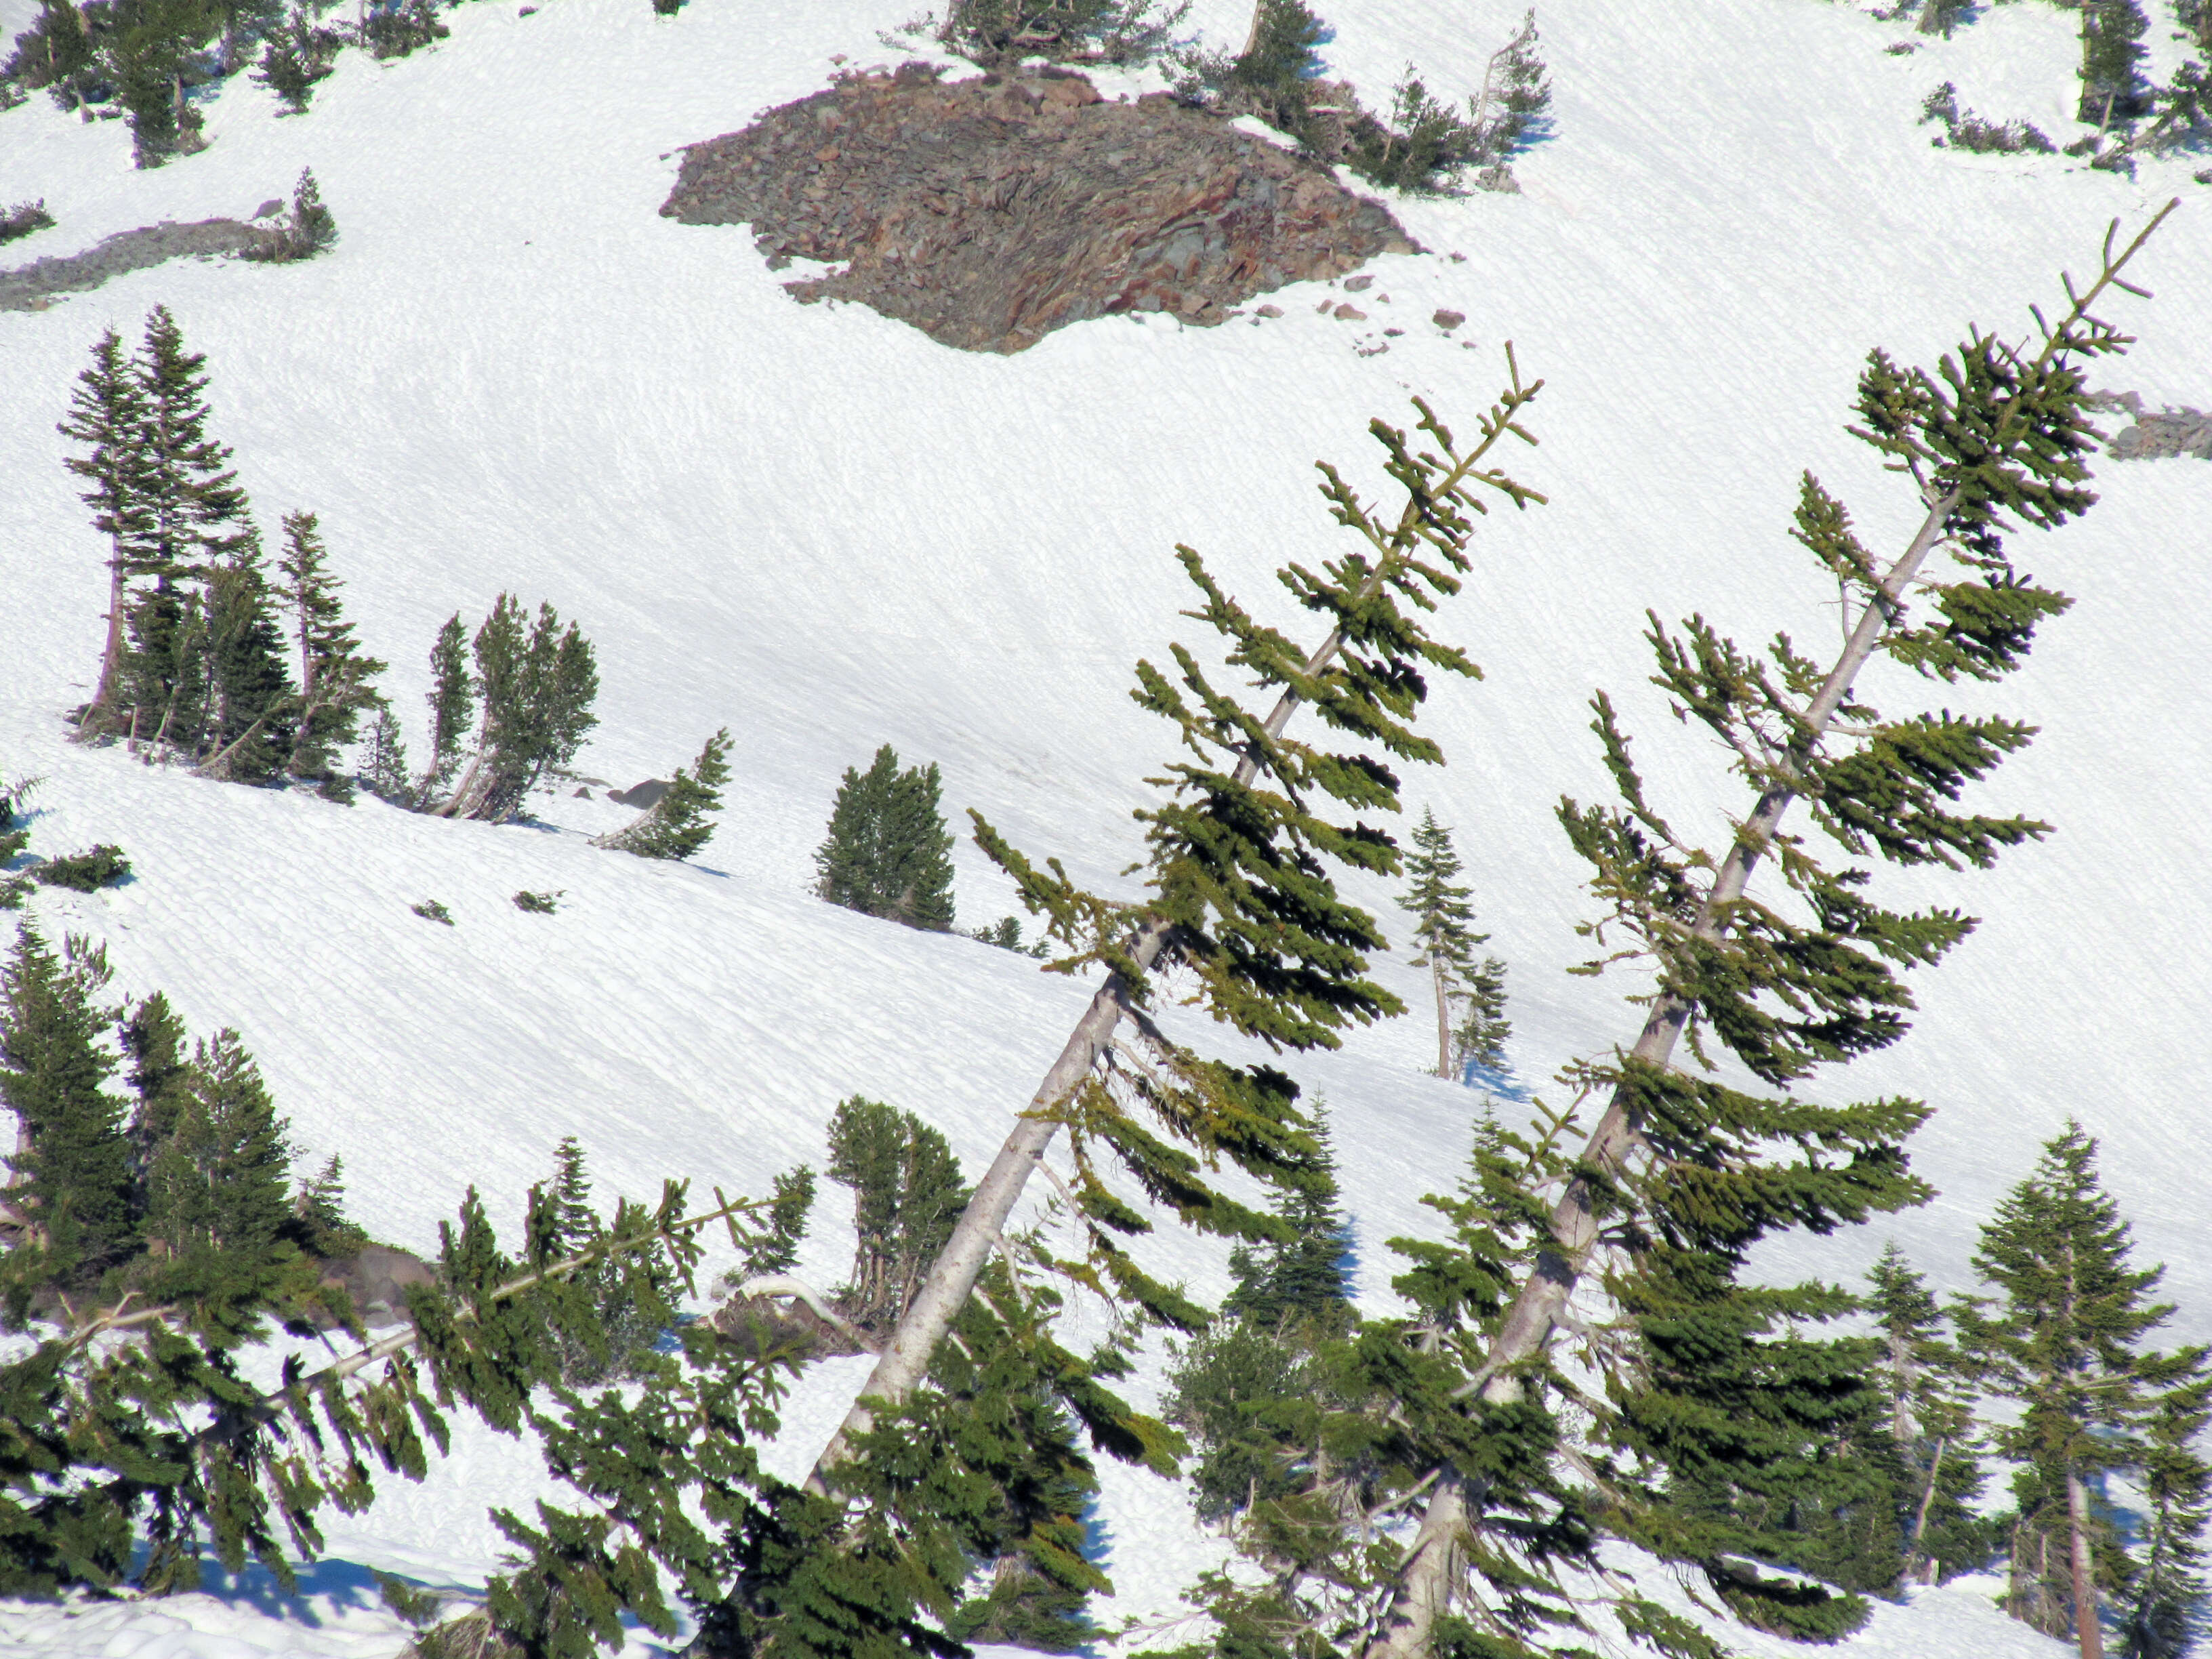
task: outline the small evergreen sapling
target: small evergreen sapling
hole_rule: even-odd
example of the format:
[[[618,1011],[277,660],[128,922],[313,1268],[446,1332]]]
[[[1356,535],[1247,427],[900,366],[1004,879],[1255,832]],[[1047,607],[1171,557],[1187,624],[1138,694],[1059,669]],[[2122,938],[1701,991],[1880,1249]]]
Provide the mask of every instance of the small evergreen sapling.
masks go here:
[[[1996,1536],[1976,1507],[1984,1485],[1980,1429],[1975,1417],[1972,1369],[1964,1353],[1944,1334],[1948,1322],[1923,1280],[1893,1240],[1868,1276],[1866,1308],[1876,1322],[1883,1347],[1876,1375],[1906,1484],[1900,1507],[1905,1577],[1910,1582],[1940,1583],[1947,1574],[1978,1571],[1996,1553]]]
[[[886,1331],[901,1319],[919,1283],[946,1240],[969,1194],[945,1136],[913,1115],[855,1095],[839,1104],[830,1124],[827,1178],[852,1190],[856,1247],[852,1281],[833,1293],[833,1305],[862,1331]]]
[[[343,42],[337,31],[322,27],[309,7],[295,3],[288,17],[271,25],[264,33],[263,54],[252,78],[270,88],[285,105],[285,114],[305,114],[315,86],[332,72],[333,61]]]
[[[729,778],[727,757],[732,741],[725,727],[708,738],[690,771],[679,767],[667,792],[629,824],[618,830],[594,839],[593,844],[650,859],[688,860],[703,848],[718,828],[712,816],[721,808],[720,789]]]
[[[1503,1043],[1511,1028],[1504,1018],[1504,964],[1493,957],[1476,962],[1474,949],[1490,937],[1472,931],[1471,889],[1453,882],[1462,868],[1448,828],[1436,823],[1432,810],[1425,808],[1422,823],[1413,830],[1404,867],[1411,883],[1398,903],[1413,916],[1419,951],[1411,965],[1430,969],[1437,1025],[1438,1078],[1453,1077],[1469,1063],[1495,1067],[1504,1064]]]
[[[88,894],[122,882],[132,874],[128,858],[118,845],[102,843],[80,853],[47,860],[33,867],[30,874],[39,884]]]
[[[288,772],[295,780],[314,783],[326,799],[349,800],[353,781],[337,770],[338,753],[357,738],[362,714],[370,708],[385,708],[374,684],[386,665],[361,653],[352,624],[344,621],[339,593],[343,584],[331,569],[315,514],[294,511],[283,520],[286,549],[279,562],[281,605],[290,612],[299,664],[298,707],[292,718],[293,736]],[[395,769],[378,756],[369,763],[373,786],[380,765],[389,775]]]
[[[31,785],[25,780],[10,781],[0,775],[0,911],[20,908],[33,884],[32,873],[15,868],[15,860],[25,856],[31,833],[19,810]]]

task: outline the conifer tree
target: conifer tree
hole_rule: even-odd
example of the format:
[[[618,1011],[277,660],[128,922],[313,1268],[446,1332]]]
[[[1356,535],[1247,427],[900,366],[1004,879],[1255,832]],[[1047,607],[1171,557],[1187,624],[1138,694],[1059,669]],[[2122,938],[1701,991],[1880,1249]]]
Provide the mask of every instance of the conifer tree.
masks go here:
[[[157,1152],[169,1142],[192,1097],[193,1073],[186,1030],[163,993],[156,990],[132,1007],[119,1026],[120,1048],[130,1066],[126,1077],[135,1098],[128,1130],[134,1168],[142,1182]],[[142,1193],[137,1208],[145,1207]]]
[[[1140,660],[1135,701],[1169,722],[1194,758],[1170,767],[1159,803],[1139,814],[1149,840],[1146,896],[1131,904],[1082,890],[1054,860],[1041,871],[975,814],[977,843],[1011,875],[1067,954],[1052,966],[1067,973],[1096,964],[1104,981],[969,1204],[843,1425],[817,1462],[808,1492],[848,1491],[848,1460],[872,1436],[879,1414],[904,1407],[969,1297],[1025,1182],[1064,1123],[1076,1165],[1071,1188],[1089,1251],[1082,1270],[1152,1318],[1194,1331],[1205,1313],[1146,1273],[1114,1236],[1146,1231],[1146,1217],[1112,1189],[1093,1153],[1110,1151],[1152,1195],[1173,1206],[1186,1223],[1237,1239],[1281,1239],[1279,1219],[1235,1202],[1205,1180],[1200,1157],[1224,1157],[1260,1178],[1295,1185],[1319,1150],[1295,1111],[1295,1085],[1270,1066],[1237,1069],[1170,1042],[1146,1017],[1158,975],[1171,971],[1216,1018],[1273,1048],[1334,1047],[1340,1029],[1399,1011],[1398,1000],[1365,977],[1364,951],[1382,943],[1373,920],[1334,893],[1330,861],[1386,877],[1398,872],[1396,848],[1378,830],[1323,818],[1315,809],[1325,796],[1356,813],[1398,806],[1394,761],[1436,762],[1441,752],[1410,728],[1431,670],[1473,674],[1472,662],[1424,630],[1419,615],[1459,588],[1481,494],[1491,491],[1517,506],[1542,498],[1504,473],[1492,457],[1541,386],[1522,386],[1516,373],[1468,448],[1421,403],[1416,438],[1378,421],[1370,428],[1407,501],[1394,515],[1371,510],[1332,467],[1322,463],[1322,494],[1357,546],[1318,572],[1292,564],[1280,580],[1326,630],[1310,653],[1256,620],[1223,590],[1194,550],[1177,550],[1202,602],[1196,614],[1224,638],[1229,665],[1276,696],[1264,717],[1218,690],[1194,653],[1175,645],[1176,678]],[[1291,714],[1305,702],[1352,744],[1343,755],[1284,735]],[[1139,1121],[1155,1111],[1170,1140]]]
[[[196,769],[199,775],[252,783],[267,782],[283,772],[290,758],[300,696],[288,668],[282,630],[264,567],[258,538],[249,528],[226,557],[206,573],[207,648],[211,705],[199,748],[204,757]],[[186,735],[173,732],[173,742]]]
[[[2071,1121],[1984,1227],[1975,1269],[2001,1293],[2002,1303],[1988,1316],[1970,1305],[1960,1310],[1960,1331],[1986,1368],[1989,1389],[2020,1407],[2019,1419],[1997,1430],[1999,1449],[2027,1467],[2014,1487],[2024,1526],[2063,1539],[2069,1593],[2066,1627],[2085,1659],[2103,1654],[2100,1594],[2133,1576],[2124,1548],[2092,1506],[2091,1490],[2104,1473],[2160,1464],[2166,1491],[2179,1499],[2166,1517],[2170,1526],[2194,1506],[2200,1527],[2206,1466],[2173,1428],[2202,1421],[2212,1386],[2212,1348],[2148,1349],[2148,1338],[2172,1316],[2172,1305],[2149,1301],[2165,1270],[2132,1267],[2130,1228],[2098,1176],[2096,1142]],[[2166,1532],[2161,1600],[2183,1584],[2184,1552],[2197,1548],[2195,1528]]]
[[[1576,1073],[1603,1108],[1576,1156],[1558,1127],[1524,1158],[1526,1180],[1561,1182],[1540,1223],[1512,1237],[1470,1234],[1462,1247],[1468,1297],[1461,1332],[1437,1352],[1457,1379],[1404,1407],[1409,1431],[1435,1447],[1419,1526],[1363,1640],[1364,1659],[1422,1659],[1439,1644],[1476,1638],[1480,1614],[1465,1572],[1503,1556],[1539,1583],[1562,1539],[1587,1525],[1589,1501],[1547,1474],[1559,1449],[1552,1401],[1588,1399],[1553,1360],[1577,1287],[1595,1274],[1617,1299],[1643,1286],[1725,1285],[1754,1240],[1794,1225],[1822,1231],[1924,1198],[1901,1148],[1927,1109],[1906,1099],[1831,1107],[1731,1089],[1674,1062],[1678,1043],[1700,1061],[1716,1041],[1770,1089],[1899,1040],[1913,1002],[1897,970],[1939,960],[1973,925],[1957,911],[1889,912],[1873,901],[1863,864],[1832,871],[1782,824],[1796,801],[1850,858],[1948,868],[1988,866],[2003,849],[2047,832],[2033,819],[1954,811],[1952,802],[2033,735],[2019,722],[1940,714],[1884,719],[1856,685],[1871,661],[1944,681],[1996,681],[2020,665],[2039,624],[2069,602],[2015,571],[2003,549],[2008,529],[2060,526],[2092,505],[2086,461],[2096,447],[2083,367],[2129,342],[2093,311],[2132,258],[2164,215],[2117,253],[2109,233],[2100,276],[2024,346],[1975,331],[1934,371],[1904,369],[1877,350],[1861,377],[1855,433],[1913,485],[1922,516],[1903,553],[1885,566],[1856,538],[1845,509],[1808,474],[1802,483],[1795,536],[1855,604],[1843,649],[1822,665],[1778,635],[1762,660],[1695,617],[1677,634],[1652,619],[1655,681],[1675,708],[1723,740],[1753,797],[1720,848],[1698,848],[1650,802],[1610,700],[1600,693],[1594,726],[1624,805],[1613,810],[1562,803],[1559,817],[1608,915],[1589,929],[1604,946],[1649,961],[1656,977],[1634,1046]],[[1705,1566],[1739,1607],[1756,1600],[1763,1622],[1826,1620],[1787,1584],[1738,1582],[1724,1559]],[[1630,1601],[1623,1615],[1662,1650],[1702,1638],[1647,1601]],[[1753,894],[1750,878],[1768,860],[1803,909]],[[1471,1434],[1493,1446],[1480,1461],[1461,1451]],[[1488,1630],[1498,1654],[1534,1650]],[[1670,1516],[1655,1509],[1638,1529],[1651,1537]],[[1580,1346],[1601,1366],[1608,1345],[1590,1339]],[[1547,1616],[1578,1616],[1555,1598]]]
[[[2079,0],[2081,14],[2079,119],[2098,128],[2127,125],[2149,111],[2140,66],[2147,53],[2140,40],[2149,26],[2137,0]]]
[[[148,1171],[144,1237],[167,1257],[226,1255],[249,1260],[265,1259],[294,1215],[289,1190],[290,1152],[286,1131],[254,1062],[234,1030],[227,1029],[197,1046],[185,1097],[164,1139],[155,1146]]]
[[[969,1193],[945,1135],[911,1114],[856,1096],[840,1103],[829,1129],[828,1179],[852,1189],[857,1245],[852,1280],[832,1297],[839,1311],[863,1330],[887,1329],[902,1317],[922,1276],[948,1237]]]
[[[1436,1075],[1444,1079],[1455,1075],[1455,1004],[1463,998],[1468,979],[1474,971],[1473,950],[1490,936],[1472,932],[1471,889],[1452,882],[1463,867],[1453,847],[1449,828],[1436,823],[1431,809],[1425,808],[1422,822],[1411,834],[1413,850],[1406,855],[1405,867],[1411,882],[1399,905],[1413,915],[1420,953],[1411,960],[1413,966],[1430,968],[1434,1000],[1438,1055]]]
[[[430,653],[431,687],[426,696],[430,713],[428,765],[415,793],[423,807],[442,794],[459,769],[477,708],[476,690],[469,672],[467,632],[457,612],[442,626]]]
[[[595,840],[593,844],[652,859],[687,860],[703,848],[717,830],[711,815],[721,807],[720,788],[728,780],[727,756],[732,744],[726,727],[710,737],[690,771],[678,768],[668,791],[628,826]]]
[[[166,307],[157,306],[149,315],[142,348],[135,361],[144,398],[144,485],[149,520],[146,540],[147,559],[171,577],[191,576],[240,547],[248,532],[247,498],[228,464],[233,453],[207,433],[211,411],[205,394],[210,383],[204,355],[186,350],[180,327]]]
[[[598,719],[591,711],[599,688],[594,653],[573,622],[563,630],[552,606],[542,603],[533,623],[511,595],[501,593],[472,641],[474,672],[471,690],[481,711],[473,757],[449,797],[428,809],[436,815],[503,823],[515,815],[527,794],[573,758]],[[442,633],[433,662],[439,679],[433,692],[434,715],[445,713],[447,639]],[[443,752],[434,736],[434,758]]]
[[[395,805],[411,806],[419,799],[410,777],[403,732],[387,700],[380,692],[372,698],[375,714],[365,739],[362,762],[362,776],[373,793]]]
[[[825,841],[815,854],[818,895],[830,902],[930,931],[947,931],[954,923],[950,835],[946,833],[939,805],[941,783],[937,766],[900,769],[896,751],[887,744],[879,749],[866,775],[848,767],[841,783]]]
[[[1869,1273],[1867,1310],[1875,1318],[1884,1345],[1875,1378],[1885,1397],[1889,1428],[1908,1480],[1901,1518],[1905,1578],[1940,1583],[1947,1565],[1953,1573],[1978,1570],[1994,1553],[1991,1532],[1975,1508],[1984,1485],[1972,1389],[1965,1358],[1944,1334],[1947,1322],[1923,1280],[1893,1240]]]
[[[1272,1330],[1290,1324],[1340,1335],[1352,1322],[1352,1296],[1344,1263],[1350,1251],[1350,1226],[1342,1209],[1334,1152],[1325,1107],[1317,1102],[1313,1113],[1316,1149],[1298,1183],[1278,1191],[1273,1207],[1291,1234],[1287,1240],[1240,1245],[1231,1250],[1230,1262],[1234,1287],[1222,1305],[1222,1315]]]
[[[344,1184],[342,1157],[333,1152],[313,1178],[299,1185],[294,1200],[294,1212],[303,1246],[314,1256],[327,1260],[355,1255],[369,1242],[368,1234],[347,1217],[344,1206]]]
[[[19,909],[33,883],[31,874],[11,869],[14,860],[23,854],[30,839],[30,832],[17,810],[30,785],[21,780],[9,780],[0,773],[0,910]]]
[[[153,527],[146,484],[143,440],[147,410],[144,386],[115,331],[108,329],[93,348],[92,362],[79,376],[67,418],[58,428],[63,435],[88,447],[88,453],[65,458],[64,465],[89,485],[81,498],[94,510],[94,527],[108,538],[109,594],[106,631],[94,696],[78,720],[81,733],[100,736],[114,726],[120,690],[131,579],[145,568],[145,542]]]
[[[58,957],[32,922],[20,923],[14,952],[0,975],[0,1099],[16,1116],[19,1132],[4,1206],[40,1250],[40,1275],[46,1283],[71,1283],[94,1277],[131,1254],[134,1229],[130,1148],[123,1130],[123,1102],[105,1090],[118,1060],[101,1040],[112,1014],[99,1000],[111,976],[103,951],[72,936]]]
[[[1461,1017],[1452,1033],[1453,1065],[1456,1073],[1472,1066],[1496,1073],[1506,1070],[1510,1063],[1504,1045],[1511,1034],[1511,1023],[1506,1017],[1505,964],[1497,957],[1486,957],[1467,972],[1462,982]]]
[[[283,520],[286,549],[279,562],[282,603],[290,611],[299,657],[299,700],[288,771],[293,778],[315,782],[326,797],[344,800],[351,786],[336,769],[337,753],[356,738],[362,712],[382,705],[374,684],[386,665],[361,653],[352,624],[343,622],[339,580],[331,570],[315,514],[294,511]]]

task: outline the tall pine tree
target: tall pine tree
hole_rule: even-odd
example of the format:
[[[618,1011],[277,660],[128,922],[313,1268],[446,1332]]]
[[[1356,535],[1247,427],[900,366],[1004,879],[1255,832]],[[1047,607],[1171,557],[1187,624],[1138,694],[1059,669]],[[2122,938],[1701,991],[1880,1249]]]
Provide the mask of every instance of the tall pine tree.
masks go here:
[[[1893,1240],[1868,1276],[1867,1310],[1878,1326],[1882,1348],[1875,1377],[1885,1400],[1889,1427],[1907,1481],[1899,1513],[1905,1578],[1934,1583],[1947,1575],[1980,1569],[1994,1553],[1994,1537],[1976,1508],[1984,1485],[1979,1431],[1967,1360],[1945,1334],[1948,1322],[1920,1275]]]
[[[281,604],[291,613],[294,640],[298,653],[298,702],[288,771],[295,779],[314,782],[326,797],[346,799],[352,787],[336,768],[338,752],[356,740],[363,712],[382,706],[374,684],[386,665],[362,653],[351,624],[343,620],[340,580],[331,570],[316,515],[295,511],[283,520],[286,546],[279,562]]]
[[[901,770],[895,750],[887,744],[878,749],[866,774],[848,768],[836,796],[826,839],[815,855],[818,895],[830,902],[930,931],[949,931],[954,921],[950,834],[946,834],[940,808],[941,782],[937,765]]]
[[[146,568],[145,544],[152,528],[143,443],[148,407],[142,378],[125,351],[119,336],[111,327],[93,347],[92,363],[81,373],[61,434],[88,448],[88,453],[64,458],[66,467],[88,484],[82,498],[94,511],[94,528],[108,538],[109,596],[106,632],[94,696],[79,718],[79,731],[86,736],[105,735],[116,726],[121,689],[131,580]],[[74,6],[64,6],[73,20]]]
[[[2212,1370],[2212,1350],[2201,1346],[2154,1351],[2147,1341],[2174,1310],[2150,1300],[2164,1268],[2133,1267],[2131,1230],[2098,1176],[2095,1141],[2071,1121],[1984,1228],[1975,1268],[2001,1295],[1994,1312],[1962,1309],[1960,1328],[1987,1370],[1987,1387],[2019,1407],[2018,1419],[1997,1430],[1999,1449],[2025,1466],[2014,1488],[2021,1517],[2014,1544],[2015,1588],[2011,1607],[2051,1635],[2072,1635],[2083,1659],[2102,1656],[2101,1601],[2132,1577],[2134,1565],[2092,1495],[2105,1474],[2158,1466],[2167,1492],[2184,1495],[2192,1487],[2200,1526],[2204,1465],[2172,1427],[2193,1417],[2201,1425]],[[2179,1584],[2185,1552],[2197,1544],[2169,1524],[2192,1504],[2185,1495],[2166,1516],[2165,1594]],[[2049,1571],[2045,1540],[2058,1544],[2069,1593],[2057,1607],[2040,1589]],[[2024,1591],[2020,1583],[2031,1553],[2036,1564],[2035,1584]]]

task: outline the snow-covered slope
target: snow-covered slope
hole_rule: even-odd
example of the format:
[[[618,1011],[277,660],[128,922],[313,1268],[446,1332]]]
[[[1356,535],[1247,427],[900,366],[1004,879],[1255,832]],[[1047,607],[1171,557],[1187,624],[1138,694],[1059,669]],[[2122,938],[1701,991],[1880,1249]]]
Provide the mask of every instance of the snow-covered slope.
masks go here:
[[[240,77],[209,110],[205,153],[137,173],[122,123],[82,125],[40,99],[0,116],[0,204],[43,196],[58,226],[7,251],[20,262],[158,219],[246,215],[312,165],[343,233],[331,256],[295,266],[170,265],[0,324],[0,758],[44,778],[36,846],[125,845],[137,878],[95,898],[42,893],[42,917],[106,939],[125,989],[166,988],[197,1030],[234,1024],[264,1066],[306,1155],[343,1152],[357,1212],[380,1235],[422,1246],[473,1181],[507,1222],[562,1134],[576,1133],[607,1187],[647,1193],[667,1174],[750,1191],[820,1146],[833,1103],[859,1091],[922,1113],[980,1168],[1086,994],[1003,951],[866,921],[804,893],[838,775],[888,740],[1025,846],[1109,882],[1138,846],[1127,815],[1166,743],[1125,698],[1132,660],[1192,633],[1171,544],[1194,544],[1248,603],[1273,607],[1275,566],[1334,550],[1309,464],[1322,456],[1379,485],[1364,425],[1420,394],[1467,424],[1498,386],[1504,340],[1547,384],[1519,468],[1551,502],[1485,527],[1477,576],[1443,624],[1487,669],[1426,716],[1453,762],[1410,790],[1455,826],[1513,989],[1516,1067],[1531,1082],[1630,1033],[1629,983],[1566,978],[1587,907],[1551,807],[1604,793],[1584,699],[1610,686],[1672,811],[1712,825],[1732,802],[1720,763],[1643,687],[1642,617],[1700,610],[1742,637],[1831,638],[1836,613],[1785,532],[1802,469],[1844,492],[1877,548],[1893,544],[1914,507],[1840,429],[1865,350],[1926,361],[1972,321],[2011,331],[2092,260],[2106,224],[2193,191],[2138,268],[2158,300],[2116,307],[2142,343],[2110,379],[2156,404],[2212,399],[2212,198],[2177,161],[2126,181],[2048,158],[1975,158],[1929,149],[1917,106],[1939,79],[1984,112],[2065,129],[2071,45],[2056,14],[2011,6],[1902,58],[1869,15],[1806,0],[1713,0],[1693,9],[1557,0],[1541,16],[1556,132],[1517,165],[1524,194],[1397,205],[1430,253],[1382,260],[1358,325],[1318,315],[1323,287],[1278,295],[1286,316],[1200,331],[1156,319],[1084,324],[1012,358],[961,356],[862,308],[795,306],[740,232],[659,219],[678,147],[821,85],[836,55],[872,64],[910,0],[699,0],[668,21],[638,0],[560,0],[528,16],[491,0],[453,11],[450,41],[389,65],[349,53],[300,118]],[[1852,1275],[1894,1231],[1945,1287],[1964,1287],[1975,1224],[2069,1113],[2105,1138],[2107,1171],[2196,1337],[2212,1335],[2212,1270],[2195,1174],[2212,1151],[2197,1073],[2212,995],[2204,661],[2212,648],[2212,467],[2180,460],[2109,467],[2087,521],[2023,546],[2022,563],[2079,597],[1998,704],[2046,728],[1992,794],[2057,826],[1992,876],[1921,886],[1989,920],[1923,991],[1917,1032],[1847,1082],[1937,1104],[1916,1156],[1943,1196],[1889,1229],[1778,1254],[1777,1270]],[[366,641],[410,718],[437,624],[509,590],[580,620],[599,650],[603,724],[581,767],[620,785],[669,770],[722,724],[737,738],[728,812],[696,867],[655,866],[588,848],[611,808],[549,799],[539,827],[484,828],[204,783],[64,743],[58,714],[83,696],[100,640],[105,574],[53,428],[94,337],[161,303],[210,361],[216,423],[263,516],[318,511]],[[386,1653],[392,1626],[366,1606],[362,1563],[464,1582],[496,1553],[481,1509],[531,1485],[522,1453],[477,1436],[461,1462],[337,1537],[318,1612],[256,1590],[146,1609],[0,1609],[0,1638],[23,1652]],[[1388,1301],[1388,1237],[1420,1225],[1418,1195],[1453,1181],[1474,1097],[1419,1074],[1430,1039],[1407,1019],[1296,1067],[1334,1109],[1367,1296]],[[1379,0],[1334,7],[1333,65],[1378,94],[1412,57],[1437,87],[1469,86],[1522,9],[1513,0]],[[1103,1520],[1123,1613],[1169,1609],[1197,1541],[1168,1486],[1114,1471]],[[1956,1588],[1882,1613],[1846,1651],[2039,1653],[2045,1646]],[[783,1450],[803,1465],[857,1371],[811,1387]],[[1005,884],[964,844],[957,855],[963,925],[1006,911]],[[1224,1283],[1216,1253],[1170,1235],[1156,1257],[1209,1295]],[[850,1239],[825,1212],[806,1265],[834,1276]],[[565,891],[555,917],[517,912],[518,888]],[[1227,39],[1243,19],[1223,0],[1195,20]],[[451,931],[409,913],[425,896],[452,908]]]

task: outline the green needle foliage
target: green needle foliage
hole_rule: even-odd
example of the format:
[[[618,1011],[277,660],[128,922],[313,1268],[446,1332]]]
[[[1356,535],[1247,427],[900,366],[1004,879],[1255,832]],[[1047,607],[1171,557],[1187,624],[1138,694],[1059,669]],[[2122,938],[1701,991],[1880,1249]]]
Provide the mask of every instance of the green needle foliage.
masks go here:
[[[712,815],[720,809],[720,790],[730,776],[727,760],[732,741],[726,727],[709,738],[690,771],[679,768],[667,793],[634,822],[610,836],[595,839],[594,844],[651,859],[687,860],[702,849],[716,831]]]
[[[879,748],[866,774],[848,768],[836,799],[827,836],[815,855],[817,895],[832,903],[928,931],[949,931],[954,921],[951,836],[945,830],[940,807],[941,781],[937,765],[901,770],[895,750],[888,744]]]
[[[2020,1408],[2017,1420],[1996,1431],[1999,1449],[2024,1466],[2014,1484],[2018,1509],[2009,1610],[2051,1636],[2068,1637],[2098,1621],[2100,1599],[2136,1589],[2133,1615],[2139,1644],[2156,1642],[2156,1632],[2204,1593],[2199,1565],[2209,1468],[2189,1444],[2212,1413],[2212,1349],[2199,1346],[2156,1352],[2147,1340],[2174,1309],[2150,1300],[2164,1269],[2132,1266],[2130,1228],[2098,1176],[2096,1142],[2071,1121],[1984,1228],[1974,1266],[2002,1298],[1993,1312],[1968,1303],[1959,1310],[1960,1330],[1984,1366],[1985,1386]],[[2084,1495],[2106,1473],[2147,1472],[2154,1501],[2147,1560],[2139,1565]],[[2086,1552],[2087,1572],[2073,1565]]]

